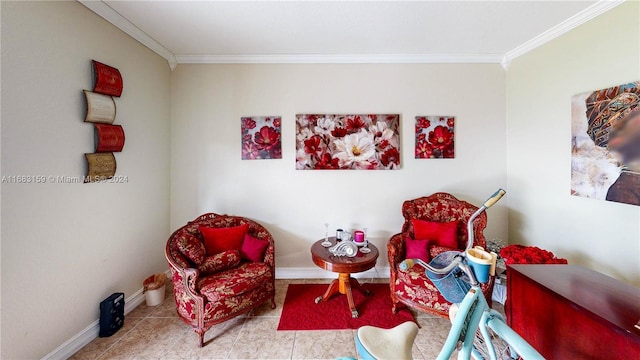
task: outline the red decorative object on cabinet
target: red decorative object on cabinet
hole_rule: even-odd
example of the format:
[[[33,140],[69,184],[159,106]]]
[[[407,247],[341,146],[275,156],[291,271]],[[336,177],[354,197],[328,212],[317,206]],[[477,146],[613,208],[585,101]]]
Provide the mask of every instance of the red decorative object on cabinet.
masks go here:
[[[598,272],[576,265],[510,265],[508,269],[508,276],[506,313],[509,325],[547,359],[640,359],[640,330],[634,326],[640,317],[640,289],[626,284]]]

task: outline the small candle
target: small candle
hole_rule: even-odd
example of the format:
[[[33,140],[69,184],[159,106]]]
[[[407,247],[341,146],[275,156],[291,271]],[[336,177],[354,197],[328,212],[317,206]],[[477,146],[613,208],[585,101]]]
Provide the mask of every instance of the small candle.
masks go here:
[[[364,232],[359,230],[355,230],[357,231],[354,231],[354,242],[359,243],[363,243],[364,241]]]

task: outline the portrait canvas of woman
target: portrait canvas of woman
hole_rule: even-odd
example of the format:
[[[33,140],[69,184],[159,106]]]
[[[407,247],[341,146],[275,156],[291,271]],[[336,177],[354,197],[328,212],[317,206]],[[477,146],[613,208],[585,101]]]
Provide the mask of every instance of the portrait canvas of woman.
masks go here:
[[[571,192],[573,195],[600,199],[634,205],[640,205],[640,81],[639,81],[576,95],[572,98],[572,184]]]

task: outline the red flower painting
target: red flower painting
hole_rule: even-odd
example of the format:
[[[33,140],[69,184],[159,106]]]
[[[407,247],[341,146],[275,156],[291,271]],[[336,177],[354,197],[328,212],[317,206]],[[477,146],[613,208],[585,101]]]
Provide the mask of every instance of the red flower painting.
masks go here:
[[[242,160],[265,159],[278,159],[282,158],[281,145],[281,119],[278,115],[277,117],[241,117],[242,147]]]
[[[335,170],[354,169],[366,170],[387,169],[398,169],[400,165],[399,140],[399,115],[395,114],[330,115],[320,114],[297,114],[296,119],[296,169],[302,170],[327,169]]]
[[[415,159],[438,158],[454,158],[454,129],[455,117],[447,116],[417,116],[415,128]]]
[[[280,133],[272,127],[267,126],[263,126],[254,136],[254,140],[259,149],[267,151],[271,150],[274,146],[280,146]]]
[[[397,165],[399,164],[400,160],[400,158],[399,153],[397,148],[391,147],[382,154],[381,158],[381,162],[384,166]]]

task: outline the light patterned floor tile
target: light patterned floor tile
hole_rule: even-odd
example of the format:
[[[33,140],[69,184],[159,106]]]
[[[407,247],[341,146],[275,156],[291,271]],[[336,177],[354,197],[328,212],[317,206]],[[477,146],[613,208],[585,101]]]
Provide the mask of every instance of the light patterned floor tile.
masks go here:
[[[389,278],[370,278],[372,279],[367,279],[369,283],[376,283],[389,284]]]
[[[155,306],[148,316],[153,317],[178,317],[176,309],[176,305],[173,297],[164,300],[162,304]]]
[[[173,288],[168,283],[165,287],[165,297],[163,301],[160,305],[154,306],[147,306],[145,301],[143,302],[128,314],[125,316],[132,318],[143,318],[148,316],[156,312],[160,308],[164,308],[171,307],[175,310],[175,303],[173,299]]]
[[[214,326],[205,333],[205,344],[201,349],[198,345],[198,336],[193,330],[189,331],[176,340],[175,344],[163,355],[164,359],[186,360],[215,359],[226,359],[236,339],[242,328],[246,318],[235,318]]]
[[[413,312],[415,318],[428,319],[432,319],[434,318],[439,319],[443,318],[438,315],[430,313],[427,313],[419,311],[412,311],[412,314]]]
[[[292,357],[294,359],[335,359],[341,357],[356,357],[356,351],[354,339],[354,332],[351,330],[334,330],[332,331],[296,331]]]
[[[435,359],[441,351],[449,332],[451,325],[448,319],[437,317],[439,318],[419,318],[418,321],[421,327],[416,338],[415,343],[425,359]],[[454,359],[457,355],[457,351],[454,352],[451,358]]]
[[[162,358],[167,351],[173,346],[177,339],[181,338],[187,331],[190,331],[190,327],[186,325],[178,318],[145,318],[120,341],[110,348],[100,359],[157,359]]]
[[[277,327],[279,322],[279,318],[255,317],[246,320],[228,356],[229,359],[290,359],[291,357],[295,336],[295,332],[291,331],[277,331]]]
[[[97,359],[112,346],[122,339],[126,337],[127,335],[143,318],[131,318],[125,315],[125,321],[122,328],[110,337],[101,337],[97,338],[81,349],[69,359],[75,360],[86,359]]]
[[[416,344],[414,343],[412,347],[412,356],[413,360],[422,360],[420,359],[428,360],[432,360],[429,358],[424,357],[422,353]]]
[[[141,304],[124,317],[127,318],[144,318],[152,314],[153,312],[157,310],[155,306],[151,307],[147,306],[144,302]],[[163,304],[167,302],[166,298],[163,303]]]

